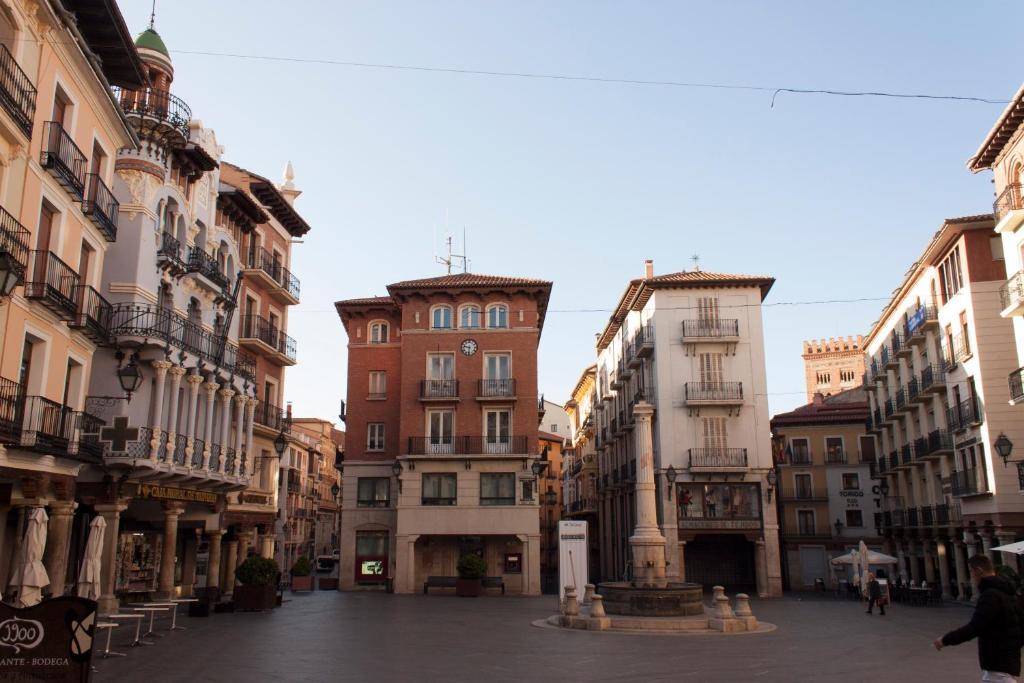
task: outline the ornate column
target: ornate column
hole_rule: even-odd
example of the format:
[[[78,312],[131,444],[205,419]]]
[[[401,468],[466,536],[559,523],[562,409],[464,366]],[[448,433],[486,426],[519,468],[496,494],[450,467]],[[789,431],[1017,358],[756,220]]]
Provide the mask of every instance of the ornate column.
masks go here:
[[[230,447],[231,442],[230,435],[231,405],[231,400],[236,392],[229,388],[225,387],[220,390],[219,394],[222,400],[221,423],[219,438],[219,442],[222,450],[221,454],[222,462],[224,462],[225,454],[226,449]]]
[[[249,550],[253,543],[255,531],[250,528],[239,531],[236,535],[238,539],[238,561],[243,562],[248,558]]]
[[[932,552],[932,542],[928,540],[924,540],[921,543],[922,547],[922,551],[925,579],[928,583],[930,587],[935,583],[935,573]]]
[[[636,526],[629,540],[632,553],[635,585],[642,587],[662,587],[666,586],[665,539],[657,525],[653,454],[652,429],[651,420],[655,409],[648,402],[642,401],[633,406],[636,420],[636,449],[637,469],[635,489]]]
[[[213,530],[207,532],[209,547],[209,555],[206,584],[208,588],[220,588],[221,557],[222,540],[225,530]]]
[[[248,464],[250,476],[255,474],[255,465],[257,461],[257,454],[255,452],[253,444],[253,433],[255,408],[258,400],[249,396],[246,400],[246,412],[247,418],[246,423],[245,448],[248,455]]]
[[[683,540],[678,542],[678,556],[679,568],[678,566],[679,579],[682,583],[686,581],[685,549],[687,541]]]
[[[909,538],[907,542],[908,550],[908,560],[910,568],[911,581],[916,585],[919,585],[921,580],[920,571],[920,567],[916,557],[915,541]]]
[[[203,384],[206,394],[205,426],[204,433],[205,450],[203,460],[203,468],[208,467],[213,426],[213,419],[215,403],[215,394],[221,385],[211,380]]]
[[[119,542],[119,516],[127,507],[127,501],[120,500],[114,503],[103,503],[95,505],[96,512],[102,516],[106,522],[102,563],[101,564],[101,596],[99,600],[99,612],[105,614],[115,612],[119,609],[119,601],[115,593],[115,586],[117,570],[117,553]]]
[[[167,599],[173,597],[174,589],[174,576],[177,542],[178,521],[185,508],[183,503],[164,503],[165,527],[163,545],[156,597],[160,599]]]
[[[904,582],[908,581],[908,573],[907,560],[904,548],[904,542],[900,540],[894,540],[897,552],[898,566],[898,573]]]
[[[188,459],[188,463],[193,466],[202,466],[203,453],[198,454],[198,459],[193,459],[194,451],[194,441],[197,436],[196,431],[196,415],[198,403],[198,397],[200,385],[204,382],[201,375],[194,373],[187,375],[188,389],[188,410],[186,424],[186,433],[189,439],[186,451]]]
[[[172,366],[168,371],[170,375],[171,381],[169,400],[167,428],[168,432],[168,459],[173,461],[173,457],[175,452],[175,441],[178,430],[177,426],[179,410],[179,391],[182,377],[185,375],[185,368],[178,366]]]
[[[949,599],[952,597],[949,584],[950,579],[949,574],[948,541],[939,539],[936,543],[937,554],[938,558],[939,580],[941,584],[943,599]]]
[[[970,577],[966,567],[966,563],[964,555],[964,542],[958,538],[952,541],[954,556],[954,564],[958,589],[958,600],[962,601],[966,601],[966,589],[971,583]]]
[[[275,535],[271,533],[266,533],[260,537],[261,545],[260,552],[260,556],[266,559],[273,559],[274,555]]]
[[[239,542],[235,539],[224,543],[226,547],[225,552],[225,577],[224,584],[222,589],[224,594],[232,595],[235,582],[235,570],[237,565],[238,553],[238,546]]]
[[[239,393],[234,396],[235,406],[235,432],[234,447],[239,458],[242,452],[244,435],[244,412],[247,399],[243,394]]]
[[[166,377],[167,372],[172,366],[171,361],[161,360],[154,360],[151,363],[155,370],[156,376],[156,383],[152,400],[153,412],[152,424],[153,436],[153,441],[151,441],[151,458],[155,459],[162,430],[163,418],[163,411]]]
[[[768,566],[765,539],[759,538],[755,544],[755,559],[756,585],[759,597],[768,597]]]
[[[49,519],[47,527],[47,536],[44,557],[44,563],[50,582],[50,592],[55,597],[63,595],[65,591],[71,529],[74,514],[77,504],[73,501],[52,501],[49,506]]]

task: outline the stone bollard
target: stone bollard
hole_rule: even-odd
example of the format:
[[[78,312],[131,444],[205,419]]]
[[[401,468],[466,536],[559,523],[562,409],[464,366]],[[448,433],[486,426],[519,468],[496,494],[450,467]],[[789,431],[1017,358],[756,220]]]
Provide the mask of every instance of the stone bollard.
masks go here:
[[[606,614],[603,605],[603,596],[594,593],[590,607],[590,616],[587,622],[587,629],[597,631],[606,630],[611,627],[611,620]]]
[[[729,599],[725,594],[724,587],[720,586],[713,586],[713,606],[711,612],[711,616],[708,621],[709,628],[727,633],[730,632],[740,631],[745,629],[744,623],[736,618],[729,604]]]
[[[564,614],[570,617],[579,616],[579,605],[577,599],[575,587],[567,586],[565,589],[565,601]]]
[[[735,615],[738,620],[743,623],[748,631],[752,631],[757,630],[758,626],[757,621],[752,612],[749,602],[749,595],[740,593],[736,595],[736,602]]]
[[[585,589],[583,599],[583,605],[589,606],[595,593],[595,585],[591,583],[585,584]]]
[[[605,617],[606,615],[603,605],[603,596],[594,593],[591,598],[591,606],[590,613],[591,617]]]

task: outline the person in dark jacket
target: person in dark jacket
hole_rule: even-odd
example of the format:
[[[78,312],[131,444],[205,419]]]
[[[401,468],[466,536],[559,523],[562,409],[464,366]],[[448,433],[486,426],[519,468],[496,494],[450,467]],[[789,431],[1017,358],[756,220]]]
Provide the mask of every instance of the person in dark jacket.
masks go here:
[[[869,573],[867,586],[868,602],[867,614],[872,614],[874,605],[878,604],[880,611],[880,615],[885,616],[885,601],[884,603],[881,587],[876,577],[873,573]]]
[[[977,555],[967,560],[971,576],[978,584],[979,596],[975,610],[969,623],[935,640],[934,645],[937,651],[946,646],[957,645],[977,637],[979,661],[982,672],[982,681],[1015,681],[1021,670],[1021,647],[1024,642],[1024,620],[1017,602],[1015,586],[1008,580],[996,575],[991,561],[984,555]]]

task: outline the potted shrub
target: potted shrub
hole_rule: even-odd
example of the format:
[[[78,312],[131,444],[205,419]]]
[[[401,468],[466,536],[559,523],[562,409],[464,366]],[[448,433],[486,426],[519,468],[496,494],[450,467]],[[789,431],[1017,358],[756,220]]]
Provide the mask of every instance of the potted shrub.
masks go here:
[[[313,587],[312,565],[308,559],[304,556],[300,556],[294,564],[290,571],[291,577],[291,588],[292,592],[303,591],[311,591]]]
[[[481,592],[482,580],[486,575],[487,568],[486,563],[482,558],[474,554],[467,554],[460,558],[457,565],[458,577],[456,583],[456,595],[464,597],[478,597]]]
[[[275,561],[254,555],[250,557],[237,567],[235,574],[238,581],[243,584],[234,588],[233,598],[236,608],[242,610],[262,610],[274,608],[276,600],[276,589],[279,579],[280,571]]]

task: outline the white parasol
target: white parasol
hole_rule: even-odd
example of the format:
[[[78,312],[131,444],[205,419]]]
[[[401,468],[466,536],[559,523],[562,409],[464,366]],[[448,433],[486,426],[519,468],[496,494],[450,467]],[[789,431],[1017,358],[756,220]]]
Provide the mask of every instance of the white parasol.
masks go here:
[[[42,558],[46,543],[48,516],[43,508],[37,506],[30,514],[22,544],[20,560],[11,584],[19,589],[18,598],[18,606],[23,608],[33,606],[41,600],[41,589],[50,583]]]
[[[869,566],[882,565],[892,565],[898,562],[897,558],[876,551],[868,550],[867,556]],[[855,563],[860,563],[861,559],[859,551],[854,550],[842,555],[836,557],[831,560],[832,565],[851,565]]]
[[[992,548],[991,550],[1009,553],[1019,554],[1024,554],[1024,540]]]
[[[97,516],[90,525],[90,531],[77,582],[77,592],[78,596],[96,600],[100,597],[101,575],[101,561],[106,523],[102,516]]]

